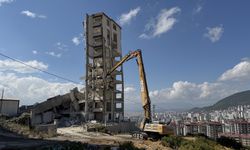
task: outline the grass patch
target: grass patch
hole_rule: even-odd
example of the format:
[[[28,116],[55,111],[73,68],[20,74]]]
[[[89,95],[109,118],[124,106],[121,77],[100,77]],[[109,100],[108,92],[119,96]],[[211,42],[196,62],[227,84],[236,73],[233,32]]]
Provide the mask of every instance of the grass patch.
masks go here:
[[[240,149],[238,150],[242,149],[245,149],[242,145],[243,144],[239,143],[233,139],[232,138],[224,137],[223,136],[219,138],[218,137],[217,142],[224,146],[235,149]],[[250,149],[250,148],[246,147],[246,149],[249,149]]]
[[[221,150],[226,149],[221,145],[213,141],[204,137],[195,137],[195,140],[188,140],[181,137],[175,136],[170,136],[168,137],[164,137],[161,142],[163,146],[170,147],[174,149],[183,150]]]
[[[4,129],[25,137],[40,138],[47,138],[51,136],[47,134],[39,132],[39,133],[35,131],[28,126],[27,119],[30,116],[24,115],[26,116],[23,116],[11,118],[0,117],[0,127]]]
[[[126,142],[119,144],[119,149],[122,150],[145,150],[142,148],[138,148],[134,146],[133,142],[129,141],[131,142]]]

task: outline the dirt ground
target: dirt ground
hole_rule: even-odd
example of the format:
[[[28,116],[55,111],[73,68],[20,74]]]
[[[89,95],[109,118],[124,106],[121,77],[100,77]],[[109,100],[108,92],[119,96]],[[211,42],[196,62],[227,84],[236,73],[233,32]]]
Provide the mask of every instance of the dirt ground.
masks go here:
[[[26,138],[22,136],[18,135],[15,133],[5,130],[1,128],[0,129],[0,150],[6,148],[10,149],[18,147],[24,147],[22,148],[31,147],[42,145],[48,144],[55,143],[55,141],[48,140],[32,139]]]
[[[132,136],[128,134],[125,134],[111,135],[103,133],[95,132],[88,132],[84,131],[82,127],[78,126],[73,126],[75,127],[58,128],[57,130],[58,136],[50,138],[40,139],[32,139],[24,137],[21,136],[9,131],[0,128],[0,150],[4,148],[10,148],[23,147],[21,148],[30,147],[34,147],[42,145],[51,144],[64,141],[74,141],[74,142],[78,141],[83,143],[87,143],[93,145],[107,145],[115,147],[119,145],[121,143],[129,141],[132,141],[136,147],[140,148],[144,148],[150,150],[160,150],[167,149],[165,150],[171,149],[162,146],[159,141],[154,142],[149,140],[145,141],[134,139],[132,139]]]
[[[57,130],[58,136],[50,139],[57,140],[66,140],[75,141],[86,142],[90,144],[112,145],[116,146],[120,144],[118,143],[122,143],[128,141],[132,141],[136,147],[140,148],[144,148],[148,150],[169,150],[172,148],[167,148],[161,145],[160,141],[154,141],[146,140],[146,141],[134,139],[132,137],[130,134],[125,134],[111,135],[103,133],[92,132],[88,132],[84,131],[82,127],[78,126],[74,127],[58,128]]]

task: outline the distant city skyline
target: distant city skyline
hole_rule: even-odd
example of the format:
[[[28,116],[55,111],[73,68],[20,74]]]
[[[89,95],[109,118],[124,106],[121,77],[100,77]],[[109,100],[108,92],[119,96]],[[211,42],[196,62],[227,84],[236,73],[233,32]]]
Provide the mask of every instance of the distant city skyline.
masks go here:
[[[248,15],[250,11],[248,7],[250,2],[245,0],[241,1],[210,1],[206,0],[190,1],[131,1],[83,1],[79,0],[73,1],[45,0],[31,1],[0,0],[0,52],[6,55],[22,61],[32,66],[77,82],[77,84],[43,73],[1,56],[0,61],[0,89],[5,89],[5,98],[21,99],[20,104],[31,104],[43,101],[50,97],[66,93],[77,85],[80,89],[84,87],[84,82],[79,78],[85,75],[84,29],[82,23],[87,13],[104,12],[122,26],[122,50],[124,56],[131,50],[142,49],[152,104],[164,110],[183,109],[188,109],[193,107],[210,105],[221,99],[234,93],[250,89],[250,56],[249,43],[250,35]],[[125,88],[125,111],[141,111],[140,86],[136,62],[131,61],[124,64]]]
[[[172,121],[172,125],[175,129],[176,135],[181,136],[186,136],[189,134],[194,135],[201,134],[206,136],[211,139],[217,139],[223,137],[231,138],[235,140],[245,146],[250,146],[250,135],[249,137],[250,129],[249,127],[250,123],[249,121],[250,117],[250,105],[239,105],[237,106],[233,106],[227,109],[215,110],[206,111],[192,112],[193,111],[185,112],[174,112],[154,113],[154,120],[162,122],[167,122],[170,117]],[[136,115],[130,118],[132,119],[136,119]]]

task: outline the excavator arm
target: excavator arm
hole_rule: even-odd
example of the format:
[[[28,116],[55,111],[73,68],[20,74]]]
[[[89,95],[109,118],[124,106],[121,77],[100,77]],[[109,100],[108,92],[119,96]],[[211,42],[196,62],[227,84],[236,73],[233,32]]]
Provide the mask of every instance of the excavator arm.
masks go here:
[[[141,91],[141,97],[144,113],[144,118],[141,125],[141,128],[143,131],[146,123],[150,123],[152,121],[151,118],[151,103],[149,95],[147,83],[146,76],[144,68],[143,60],[141,50],[137,49],[139,50],[133,51],[131,52],[122,58],[107,74],[107,76],[112,74],[115,70],[125,62],[133,58],[136,58],[138,66],[139,72],[140,83]]]

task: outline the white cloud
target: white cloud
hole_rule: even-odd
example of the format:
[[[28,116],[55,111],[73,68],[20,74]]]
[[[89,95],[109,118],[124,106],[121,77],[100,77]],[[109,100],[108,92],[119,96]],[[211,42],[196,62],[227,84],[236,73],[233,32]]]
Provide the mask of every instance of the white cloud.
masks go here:
[[[187,109],[194,107],[201,106],[207,106],[213,104],[219,100],[234,93],[250,89],[250,59],[244,59],[239,63],[232,68],[224,72],[218,79],[213,82],[194,83],[187,81],[178,81],[173,83],[172,86],[166,88],[150,91],[149,96],[150,94],[152,104],[156,104],[156,106],[166,109],[186,108]],[[125,93],[125,99],[128,99],[130,101],[140,101],[140,96],[138,91],[133,91],[135,92]],[[141,103],[138,103],[136,109],[141,107]],[[126,104],[131,107],[136,104]]]
[[[203,8],[202,5],[198,4],[194,10],[193,9],[193,14],[197,14],[200,13]]]
[[[38,52],[35,50],[32,51],[33,54],[37,54]]]
[[[68,46],[64,44],[61,42],[56,42],[53,46],[52,50],[45,52],[45,54],[51,56],[59,58],[61,58],[64,52],[68,51]]]
[[[201,0],[200,0],[198,1],[197,1],[196,5],[193,10],[193,15],[199,14],[203,9],[204,5],[205,5],[205,1]]]
[[[57,42],[55,45],[58,50],[68,51],[66,50],[68,50],[68,46],[67,45],[60,42]]]
[[[232,86],[226,83],[220,82],[209,83],[207,82],[199,83],[199,84],[186,81],[176,81],[178,82],[174,82],[172,86],[167,88],[153,91],[150,92],[150,96],[152,101],[152,103],[160,105],[167,108],[167,109],[174,108],[184,108],[188,109],[193,107],[210,105],[221,99],[234,93],[238,91],[245,90],[246,90],[247,85],[241,87],[237,86]],[[169,108],[168,104],[172,104],[171,108],[170,106]]]
[[[219,77],[219,80],[222,81],[234,80],[235,81],[250,80],[250,61],[248,60],[244,60],[238,64],[231,69],[228,70]]]
[[[55,57],[59,58],[63,55],[60,53],[56,53],[52,51],[48,52],[45,52],[45,54]]]
[[[80,38],[78,37],[74,37],[73,36],[72,41],[77,47],[80,43]]]
[[[24,77],[20,77],[13,73],[4,73],[0,72],[0,89],[5,89],[5,93],[4,98],[7,98],[20,99],[21,104],[33,104],[37,102],[41,102],[49,98],[60,94],[64,94],[69,92],[69,90],[74,88],[75,87],[79,87],[79,89],[83,86],[79,84],[68,83],[52,82],[50,82],[45,80],[37,77],[32,76]]]
[[[124,89],[125,94],[126,93],[128,93],[136,91],[136,89],[134,87],[130,86],[126,87]]]
[[[118,22],[122,25],[129,24],[133,18],[135,18],[141,9],[142,8],[138,7],[134,9],[132,9],[127,13],[123,13],[119,18]]]
[[[85,40],[83,34],[80,33],[78,36],[74,36],[71,41],[73,42],[73,44],[77,46],[81,44],[81,42],[83,42]]]
[[[165,33],[172,29],[175,24],[176,24],[177,20],[174,16],[175,15],[181,12],[181,9],[178,7],[174,7],[169,9],[164,9],[160,11],[160,12],[156,18],[157,19],[151,19],[145,26],[145,30],[149,33],[144,33],[139,36],[139,38],[147,39],[149,38],[158,37],[164,33]]]
[[[222,25],[214,27],[213,28],[207,27],[207,33],[204,34],[204,36],[210,39],[212,43],[219,41],[221,38],[224,31],[224,29]]]
[[[150,37],[150,36],[144,33],[143,32],[140,36],[139,34],[139,38],[144,39],[149,39]]]
[[[175,14],[180,12],[181,11],[180,8],[176,7],[174,7],[168,10],[169,9],[163,9],[159,15],[157,21],[156,26],[154,30],[153,36],[158,36],[170,30],[176,22],[177,20],[172,16]]]
[[[248,85],[248,82],[250,82],[250,61],[248,60],[243,60],[238,64],[233,67],[233,68],[226,71],[221,75],[217,81],[210,83],[206,82],[199,84],[189,82],[185,81],[180,81],[173,83],[172,87],[160,90],[158,90],[157,94],[151,92],[151,96],[156,97],[159,101],[160,99],[164,99],[167,101],[185,101],[194,102],[194,100],[197,100],[197,103],[205,103],[207,102],[212,103],[220,99],[230,95],[238,91],[248,90],[250,87],[250,85]]]
[[[0,0],[0,7],[4,4],[12,3],[14,1],[12,0]]]
[[[172,87],[167,88],[165,89],[157,90],[150,92],[150,96],[159,102],[163,102],[161,100],[168,102],[192,102],[197,103],[196,101],[200,102],[203,98],[204,100],[207,98],[217,94],[213,89],[216,88],[218,88],[219,84],[213,83],[203,82],[205,83],[198,84],[186,81],[178,81],[173,83]]]
[[[44,15],[37,15],[38,18],[45,19],[48,17]]]
[[[7,60],[0,60],[0,71],[12,71],[20,73],[32,73],[39,72],[39,71],[27,66],[25,66],[25,65],[18,62],[6,59]],[[29,61],[23,62],[28,65],[42,70],[46,70],[48,69],[48,65],[47,65],[42,62],[40,62],[36,60],[31,60],[33,61]]]
[[[80,90],[83,86],[79,84],[70,83],[68,82],[64,83],[47,81],[41,78],[33,76],[36,74],[28,74],[31,73],[35,73],[39,72],[39,71],[26,66],[17,62],[10,60],[0,60],[0,89],[5,89],[4,98],[15,99],[20,99],[21,104],[32,104],[46,100],[46,99],[59,94],[63,94],[67,93],[71,89],[77,86]],[[24,63],[36,68],[38,68],[42,70],[47,70],[49,66],[41,62],[34,60],[30,60],[32,61],[28,61],[24,62]],[[29,73],[27,74],[19,74],[21,73]]]
[[[36,17],[36,14],[27,10],[23,11],[20,13],[29,17],[34,18]]]
[[[149,94],[150,97],[157,97],[159,95],[159,91],[157,90],[153,90],[155,91],[150,91]]]
[[[21,12],[21,14],[31,18],[38,18],[45,19],[48,18],[44,15],[40,15],[35,13],[28,10],[25,10]]]
[[[136,88],[132,86],[128,86],[124,88],[124,98],[125,108],[124,108],[126,112],[131,112],[138,111],[142,112],[142,105],[140,97],[140,91],[136,90]]]

